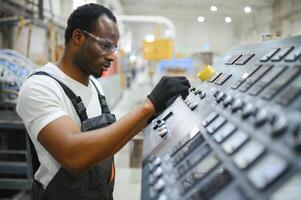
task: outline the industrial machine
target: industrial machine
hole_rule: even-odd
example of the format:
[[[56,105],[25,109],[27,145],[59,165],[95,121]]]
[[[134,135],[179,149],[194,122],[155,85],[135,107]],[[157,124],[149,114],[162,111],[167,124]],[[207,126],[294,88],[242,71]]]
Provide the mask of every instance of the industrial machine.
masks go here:
[[[301,198],[301,192],[299,188],[301,184],[301,81],[301,36],[287,39],[268,41],[232,48],[224,57],[214,64],[215,73],[209,80],[194,82],[187,99],[179,98],[161,114],[150,122],[144,131],[144,139],[142,177],[142,200],[200,200],[204,199],[225,200],[261,199],[280,200],[296,200]]]

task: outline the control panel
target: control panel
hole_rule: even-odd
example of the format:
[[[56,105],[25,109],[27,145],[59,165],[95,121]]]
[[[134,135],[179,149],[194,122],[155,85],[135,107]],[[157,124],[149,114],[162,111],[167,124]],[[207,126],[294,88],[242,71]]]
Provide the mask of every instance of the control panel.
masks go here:
[[[150,122],[144,130],[144,138],[142,176],[142,200],[199,200],[203,199],[226,200],[262,199],[279,200],[296,200],[301,198],[301,143],[301,36],[286,39],[262,42],[255,44],[234,47],[214,65],[215,73],[209,80],[194,82],[186,99],[179,98],[161,114]]]

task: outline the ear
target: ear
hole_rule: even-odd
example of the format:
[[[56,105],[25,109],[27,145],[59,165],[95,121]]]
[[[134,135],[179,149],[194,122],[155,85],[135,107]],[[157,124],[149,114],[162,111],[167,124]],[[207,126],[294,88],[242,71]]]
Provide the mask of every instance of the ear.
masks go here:
[[[79,30],[81,29],[75,29],[72,34],[72,39],[73,43],[77,46],[81,45],[84,41],[85,39],[85,35]]]

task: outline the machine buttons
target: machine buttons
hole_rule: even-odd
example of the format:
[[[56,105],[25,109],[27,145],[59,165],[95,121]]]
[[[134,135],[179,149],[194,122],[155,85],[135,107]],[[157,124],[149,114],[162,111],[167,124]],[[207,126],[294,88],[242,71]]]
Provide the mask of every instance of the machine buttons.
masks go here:
[[[163,172],[162,167],[157,167],[157,169],[153,172],[153,176],[156,178],[158,178],[162,176],[163,174]]]
[[[167,196],[163,194],[161,194],[158,198],[158,200],[168,200]]]
[[[242,55],[240,54],[238,55],[234,55],[229,59],[227,60],[225,64],[227,65],[231,65],[235,63],[235,61],[239,59]]]
[[[153,129],[157,131],[160,137],[164,137],[168,132],[167,125],[166,127],[165,120],[162,119],[161,121],[160,119],[156,121],[154,127],[153,125]]]
[[[231,105],[234,99],[233,98],[231,95],[226,95],[226,97],[225,97],[223,102],[223,106],[226,107],[229,105]]]
[[[254,125],[257,127],[261,126],[268,122],[272,117],[271,114],[269,114],[267,110],[263,109],[259,111],[256,114],[254,122]]]
[[[211,149],[208,145],[209,144],[207,144],[203,145],[200,149],[197,150],[199,150],[198,153],[197,153],[190,157],[190,158],[187,162],[188,166],[191,167],[192,167],[202,159],[209,153]]]
[[[301,177],[300,173],[293,175],[293,177],[292,177],[272,195],[270,199],[273,200],[284,200],[282,199],[296,200],[300,199],[301,193],[300,187],[299,187],[301,184]]]
[[[181,162],[184,158],[186,156],[196,149],[198,147],[203,143],[205,139],[204,138],[201,134],[199,134],[197,135],[179,151],[177,152],[179,153],[175,154],[172,162],[173,166],[175,166]]]
[[[241,131],[237,131],[233,133],[222,145],[223,150],[228,154],[232,154],[235,151],[247,141],[249,137],[247,134]]]
[[[197,73],[197,77],[202,81],[205,81],[209,79],[214,75],[215,71],[213,67],[209,65],[207,65],[203,67],[201,71]]]
[[[205,199],[209,199],[213,196],[220,190],[225,186],[231,181],[232,177],[230,173],[227,169],[221,169],[220,172],[216,173],[202,184],[197,190],[197,191],[193,193],[190,197],[193,200]]]
[[[234,163],[241,169],[245,169],[264,153],[265,149],[265,148],[263,145],[258,142],[254,140],[251,140],[244,146],[235,154],[234,153],[233,159]]]
[[[296,66],[286,70],[286,73],[282,73],[274,82],[265,89],[261,95],[262,98],[268,100],[272,99],[276,94],[290,82],[300,73],[300,66]]]
[[[280,61],[290,52],[295,48],[293,47],[285,47],[287,48],[283,48],[279,51],[272,57],[271,61],[276,62]]]
[[[204,99],[206,97],[206,93],[204,92],[203,92],[199,95],[200,97],[200,99]]]
[[[277,53],[280,49],[281,48],[274,48],[272,49],[265,55],[259,60],[262,62],[266,62],[267,61]]]
[[[244,104],[244,102],[240,99],[235,99],[233,102],[231,109],[232,112],[236,112],[241,109],[243,108]]]
[[[201,124],[205,127],[209,124],[215,119],[218,117],[218,113],[214,112],[210,113],[204,120],[202,120]]]
[[[270,154],[267,156],[249,171],[248,176],[248,178],[253,185],[257,188],[259,189],[263,189],[267,187],[270,184],[285,171],[288,166],[288,163],[283,159],[273,154]]]
[[[257,82],[253,85],[249,91],[249,94],[254,96],[258,95],[261,91],[281,74],[287,67],[287,66],[282,65],[279,65],[275,66],[270,70]]]
[[[236,62],[235,60],[235,65],[243,65],[247,63],[255,54],[253,53],[254,54],[250,54],[242,55]]]
[[[153,165],[157,166],[157,167],[161,165],[161,158],[160,157],[156,157],[154,161],[153,160]]]
[[[272,119],[271,124],[271,129],[270,133],[272,137],[277,137],[281,135],[285,132],[288,127],[288,123],[286,118],[283,116],[276,116]]]
[[[216,95],[216,99],[215,97],[217,103],[219,103],[224,99],[226,95],[222,92],[220,92]]]
[[[198,163],[196,167],[192,170],[191,174],[181,181],[182,189],[182,194],[185,194],[193,185],[204,177],[211,171],[219,164],[219,160],[217,156],[215,155],[210,155],[206,157],[205,157],[202,161]]]
[[[195,110],[195,109],[198,105],[198,103],[191,98],[186,98],[184,101],[184,102],[191,110]]]
[[[236,89],[240,87],[240,85],[246,81],[248,77],[249,77],[258,70],[261,66],[262,65],[255,65],[252,69],[242,75],[240,79],[235,82],[231,87],[232,89]]]
[[[239,91],[244,92],[245,92],[259,79],[269,70],[271,69],[272,65],[264,65],[260,67],[256,72],[249,76],[245,82],[241,85]]]
[[[301,46],[300,46],[296,48],[290,53],[290,54],[285,57],[284,61],[289,62],[293,62],[297,60],[301,55]]]
[[[301,94],[301,78],[300,76],[294,81],[293,81],[291,85],[280,95],[276,98],[276,102],[284,106],[287,106],[289,104]]]
[[[209,134],[212,134],[217,130],[227,121],[225,117],[221,116],[220,116],[216,118],[212,123],[207,126],[206,130],[207,130]]]
[[[163,179],[159,179],[154,186],[154,189],[158,192],[162,191],[165,187],[165,185],[166,185],[164,180]]]
[[[215,98],[220,94],[218,93],[222,93],[218,90],[216,90],[213,95]]]
[[[289,132],[288,142],[289,146],[291,146],[295,151],[300,152],[301,150],[301,127],[300,123],[294,123],[291,132]]]
[[[216,79],[215,79],[214,83],[218,85],[222,85],[233,75],[231,74],[224,74],[226,73],[222,74]]]
[[[243,107],[241,115],[243,119],[245,119],[249,117],[250,117],[250,116],[255,114],[257,109],[252,103],[248,103]]]
[[[221,143],[222,142],[236,130],[236,126],[234,124],[230,123],[227,123],[219,129],[213,136],[214,140],[218,143]]]
[[[210,82],[214,82],[222,73],[221,72],[217,72],[207,81]]]
[[[163,137],[168,133],[168,129],[165,127],[161,128],[160,128],[158,132],[159,136],[162,137]]]

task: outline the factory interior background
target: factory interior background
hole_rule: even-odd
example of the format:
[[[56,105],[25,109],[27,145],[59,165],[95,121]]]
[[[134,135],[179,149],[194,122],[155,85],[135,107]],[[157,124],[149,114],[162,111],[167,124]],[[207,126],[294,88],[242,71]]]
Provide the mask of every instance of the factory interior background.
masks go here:
[[[21,122],[16,119],[14,114],[19,89],[30,73],[48,62],[54,62],[61,56],[64,49],[64,33],[68,17],[73,10],[86,3],[97,3],[105,6],[113,11],[117,18],[120,35],[116,57],[110,68],[99,80],[103,88],[109,107],[118,119],[143,101],[163,75],[174,76],[185,76],[192,82],[202,82],[197,75],[204,67],[209,65],[214,67],[214,63],[222,59],[224,54],[235,46],[259,43],[263,41],[272,41],[301,35],[301,0],[295,0],[150,0],[13,0],[0,0],[0,171],[0,199],[29,199],[32,177],[29,142]],[[141,132],[119,151],[115,156],[116,176],[114,199],[119,200],[136,200],[141,199],[143,150],[144,136]]]

